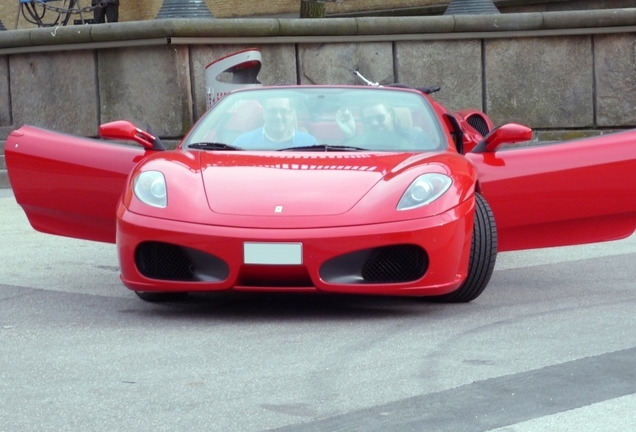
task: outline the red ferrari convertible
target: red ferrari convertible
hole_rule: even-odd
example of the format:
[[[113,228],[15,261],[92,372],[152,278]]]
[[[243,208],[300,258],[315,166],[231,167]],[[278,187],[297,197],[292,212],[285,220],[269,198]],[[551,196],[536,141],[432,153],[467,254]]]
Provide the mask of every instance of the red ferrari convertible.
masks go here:
[[[10,181],[16,198],[35,229],[46,233],[117,244],[123,284],[148,301],[172,300],[192,292],[228,290],[343,293],[421,296],[452,302],[468,302],[480,296],[493,272],[497,252],[613,240],[628,236],[636,229],[636,130],[552,145],[509,145],[531,140],[532,130],[514,123],[495,128],[485,114],[475,111],[449,112],[421,89],[353,86],[275,86],[237,90],[222,98],[197,123],[174,150],[167,150],[157,137],[123,120],[100,126],[100,136],[117,142],[71,136],[26,125],[10,133],[5,150]]]

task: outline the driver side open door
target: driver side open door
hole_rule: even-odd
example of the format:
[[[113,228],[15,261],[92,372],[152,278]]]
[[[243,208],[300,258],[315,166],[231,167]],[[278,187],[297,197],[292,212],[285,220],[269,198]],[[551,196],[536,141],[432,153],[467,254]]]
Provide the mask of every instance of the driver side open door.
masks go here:
[[[499,251],[506,251],[597,242],[621,239],[630,235],[636,230],[636,129],[597,137],[559,143],[499,150],[482,146],[481,152],[473,152],[465,154],[478,169],[478,188],[492,208],[497,226],[499,238]]]
[[[30,126],[24,126],[10,133],[5,146],[5,154],[9,178],[16,200],[24,210],[32,226],[38,231],[64,236],[90,240],[114,243],[116,239],[116,218],[117,204],[124,190],[127,178],[132,169],[144,156],[147,150],[142,148],[63,134]]]

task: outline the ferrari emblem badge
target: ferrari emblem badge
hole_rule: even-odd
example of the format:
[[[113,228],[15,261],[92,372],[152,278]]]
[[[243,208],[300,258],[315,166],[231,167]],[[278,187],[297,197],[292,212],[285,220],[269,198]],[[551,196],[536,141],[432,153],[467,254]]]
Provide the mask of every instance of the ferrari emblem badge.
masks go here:
[[[281,213],[283,209],[283,206],[276,206],[275,209],[275,213]]]

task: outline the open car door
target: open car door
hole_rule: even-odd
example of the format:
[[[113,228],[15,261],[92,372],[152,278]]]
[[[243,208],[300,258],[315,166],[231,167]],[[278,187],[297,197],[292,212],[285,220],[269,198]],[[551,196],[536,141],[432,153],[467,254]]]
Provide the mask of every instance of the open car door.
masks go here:
[[[132,169],[144,156],[146,149],[127,145],[108,143],[103,141],[72,136],[29,126],[24,126],[10,133],[5,146],[5,154],[9,178],[16,200],[23,208],[31,224],[36,230],[47,233],[83,239],[114,243],[116,235],[116,217],[117,203],[124,190],[127,178]]]
[[[522,147],[496,150],[496,145],[485,145],[466,155],[477,167],[479,188],[493,210],[499,236],[499,251],[505,251],[579,244],[621,239],[631,235],[636,228],[636,129],[597,137],[531,147]]]

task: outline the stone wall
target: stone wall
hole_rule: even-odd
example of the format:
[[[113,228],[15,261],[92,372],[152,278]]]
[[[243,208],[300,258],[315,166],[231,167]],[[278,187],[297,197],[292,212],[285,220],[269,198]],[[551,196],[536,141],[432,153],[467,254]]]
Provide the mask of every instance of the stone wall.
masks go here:
[[[433,96],[450,109],[475,108],[486,111],[496,123],[519,122],[541,130],[580,130],[595,131],[636,127],[636,8],[617,11],[510,14],[469,19],[462,17],[357,18],[313,20],[280,20],[274,19],[220,20],[213,26],[192,20],[163,20],[161,27],[154,22],[109,24],[83,27],[81,32],[71,28],[60,28],[54,36],[50,28],[0,32],[0,127],[28,124],[86,136],[96,136],[99,123],[127,117],[142,127],[149,126],[163,138],[179,138],[205,110],[204,70],[208,62],[244,47],[259,47],[264,61],[259,78],[264,84],[287,83],[359,84],[351,71],[357,67],[367,78],[384,83],[400,82],[416,86],[442,86]]]

